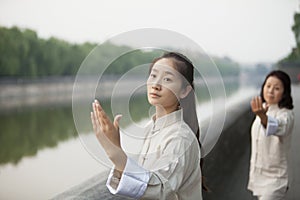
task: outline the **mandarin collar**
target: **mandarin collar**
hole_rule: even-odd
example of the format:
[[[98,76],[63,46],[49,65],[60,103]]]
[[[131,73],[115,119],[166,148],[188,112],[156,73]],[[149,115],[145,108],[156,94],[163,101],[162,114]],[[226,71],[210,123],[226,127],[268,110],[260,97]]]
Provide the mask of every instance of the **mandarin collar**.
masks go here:
[[[182,109],[180,109],[178,110],[163,116],[155,120],[154,121],[155,115],[153,116],[152,117],[153,131],[159,131],[159,130],[168,126],[175,123],[183,120],[183,114]]]
[[[273,104],[269,105],[268,111],[269,110],[270,111],[279,109],[279,108],[278,104]]]
[[[270,104],[268,110],[269,111],[271,111],[279,109],[279,105],[277,104]],[[265,101],[263,104],[264,109],[265,108],[266,108],[267,103]]]

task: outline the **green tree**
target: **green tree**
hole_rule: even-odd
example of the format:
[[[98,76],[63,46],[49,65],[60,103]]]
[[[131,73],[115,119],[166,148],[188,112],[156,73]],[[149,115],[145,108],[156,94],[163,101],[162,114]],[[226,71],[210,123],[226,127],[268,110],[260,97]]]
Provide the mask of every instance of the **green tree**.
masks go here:
[[[156,57],[162,54],[162,50],[149,51],[135,50],[127,46],[119,46],[108,42],[101,44],[101,48],[95,48],[96,44],[86,42],[82,44],[74,44],[52,37],[48,39],[43,39],[38,37],[35,31],[28,29],[20,29],[17,27],[8,28],[0,27],[0,77],[8,76],[9,77],[29,77],[31,78],[45,76],[62,76],[75,75],[81,64],[92,49],[93,51],[87,63],[90,67],[83,73],[88,74],[95,74],[101,69],[106,69],[105,73],[109,74],[118,75],[122,74],[135,67],[140,65],[150,63]],[[217,65],[222,75],[235,75],[239,73],[239,69],[238,65],[228,58],[213,58]],[[211,68],[215,67],[207,56],[200,56],[200,61],[201,71],[207,74],[211,74]]]

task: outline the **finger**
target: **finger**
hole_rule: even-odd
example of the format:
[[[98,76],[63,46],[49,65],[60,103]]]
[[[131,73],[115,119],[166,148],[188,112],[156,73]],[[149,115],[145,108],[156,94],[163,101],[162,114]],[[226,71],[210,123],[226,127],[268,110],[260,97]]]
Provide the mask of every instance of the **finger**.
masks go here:
[[[250,102],[250,105],[252,112],[254,108],[253,101],[253,97]]]
[[[104,135],[102,133],[101,128],[99,124],[96,119],[95,113],[92,113],[91,111],[91,117],[93,125],[94,132],[98,140],[103,147],[105,145],[105,141],[104,143],[106,137],[104,137]]]
[[[93,102],[92,104],[93,110],[92,114],[91,118],[92,117],[94,124],[95,128],[98,128],[100,125],[99,120],[97,116],[97,113],[96,106]]]
[[[94,116],[95,118],[99,129],[100,127],[102,131],[105,126],[106,128],[106,124],[104,120],[103,119],[103,115],[101,111],[101,109],[99,109],[99,107],[98,103],[94,102],[93,105],[94,103],[94,111],[95,109]]]
[[[96,99],[95,101],[95,105],[97,113],[97,115],[99,119],[100,123],[102,126],[107,125],[107,123],[111,122],[110,121],[105,112],[100,104]]]
[[[122,115],[116,115],[114,119],[114,125],[117,130],[119,130],[119,122],[122,117]]]
[[[97,110],[97,108],[95,102],[93,102],[92,105],[93,109],[93,113],[95,121],[95,122],[98,121]]]
[[[255,98],[254,96],[251,100],[250,104],[252,109],[255,108]]]
[[[257,100],[257,96],[255,96],[254,98],[253,96],[252,102],[253,110],[256,111],[258,107]]]
[[[94,109],[95,117],[97,120],[100,126],[103,126],[103,123],[101,113],[99,109],[98,105],[95,101],[93,104],[94,105]]]
[[[258,107],[257,96],[255,96],[254,99],[254,106],[257,111]]]
[[[256,109],[258,110],[262,109],[260,107],[259,101],[259,97],[257,95],[255,98]]]
[[[99,102],[100,101],[96,100],[94,101],[96,113],[100,120],[101,119],[104,117],[105,117],[105,113],[103,109],[102,108],[102,107]]]
[[[94,115],[92,111],[90,114],[92,125],[95,132],[95,126],[96,128],[95,124]]]
[[[260,110],[263,110],[262,101],[261,97],[259,95],[258,100],[258,105]]]
[[[97,132],[100,127],[100,125],[95,115],[95,113],[91,112],[91,117],[93,126],[94,132]]]
[[[112,122],[106,113],[103,109],[98,101],[97,101],[96,105],[100,118],[101,125],[104,127],[104,126],[110,128],[114,125],[113,124]]]

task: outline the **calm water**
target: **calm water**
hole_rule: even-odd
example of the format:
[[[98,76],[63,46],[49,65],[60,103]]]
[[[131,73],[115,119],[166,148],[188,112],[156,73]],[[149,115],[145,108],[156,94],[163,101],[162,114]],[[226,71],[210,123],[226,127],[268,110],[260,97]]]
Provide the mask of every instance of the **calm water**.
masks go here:
[[[71,102],[64,105],[57,105],[38,107],[32,107],[1,112],[0,117],[0,125],[1,129],[0,136],[0,199],[47,199],[70,188],[101,172],[106,168],[94,159],[87,151],[78,136],[74,123],[72,113]],[[145,95],[132,96],[129,106],[130,113],[133,121],[137,122],[142,120],[148,118],[148,113],[142,111],[150,109]],[[227,97],[233,96],[239,91],[239,84],[236,82],[231,82],[225,85]],[[204,102],[209,100],[209,94],[206,88],[202,88],[197,92],[198,102]],[[87,133],[80,135],[83,137],[95,139],[94,135],[90,133],[91,127],[88,114],[85,122]],[[106,111],[110,112],[110,103],[104,100],[103,106]],[[124,119],[123,122],[126,126],[130,125],[130,121]]]

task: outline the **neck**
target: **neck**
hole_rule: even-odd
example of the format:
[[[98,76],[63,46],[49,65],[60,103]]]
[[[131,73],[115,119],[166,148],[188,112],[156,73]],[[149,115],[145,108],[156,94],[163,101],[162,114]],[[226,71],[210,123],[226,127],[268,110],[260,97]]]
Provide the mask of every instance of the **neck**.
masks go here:
[[[177,110],[178,110],[179,106],[177,105],[175,106],[170,107],[166,108],[161,106],[156,106],[156,112],[155,117],[156,119],[164,116]]]

